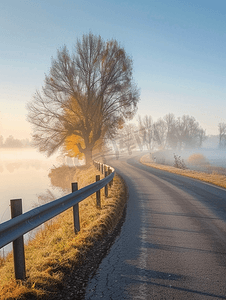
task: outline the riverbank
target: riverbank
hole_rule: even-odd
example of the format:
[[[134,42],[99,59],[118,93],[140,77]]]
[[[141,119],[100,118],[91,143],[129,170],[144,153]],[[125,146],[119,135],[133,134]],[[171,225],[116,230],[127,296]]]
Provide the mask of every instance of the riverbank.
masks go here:
[[[145,154],[147,155],[142,156],[140,160],[141,163],[148,166],[158,169],[166,171],[172,173],[192,178],[196,179],[212,184],[225,188],[226,188],[226,176],[224,175],[218,174],[214,172],[212,174],[186,169],[185,170],[166,165],[160,164],[158,164],[154,162],[150,159],[150,154]]]
[[[127,195],[126,187],[122,179],[116,174],[111,190],[109,188],[109,196],[105,199],[102,188],[101,199],[101,209],[98,209],[95,204],[95,195],[91,196],[79,204],[80,214],[80,221],[81,231],[75,236],[73,226],[73,217],[72,208],[63,213],[54,220],[47,222],[44,229],[37,233],[36,237],[25,246],[25,251],[27,278],[24,282],[14,280],[12,253],[8,255],[5,261],[1,260],[0,275],[1,280],[0,287],[0,299],[4,300],[9,299],[61,299],[71,297],[68,299],[79,299],[84,293],[86,282],[91,274],[95,271],[99,262],[104,256],[120,229],[120,222],[123,222],[123,214],[125,210]],[[93,166],[88,169],[80,168],[75,168],[75,173],[73,181],[78,181],[79,188],[87,185],[95,181],[95,175],[102,175]],[[71,180],[71,173],[69,177]]]

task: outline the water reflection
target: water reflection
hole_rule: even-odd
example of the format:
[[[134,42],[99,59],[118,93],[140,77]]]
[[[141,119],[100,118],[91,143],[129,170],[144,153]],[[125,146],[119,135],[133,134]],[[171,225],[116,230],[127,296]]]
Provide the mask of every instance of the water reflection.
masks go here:
[[[10,199],[16,199],[21,198],[23,202],[23,213],[31,209],[34,203],[38,202],[37,194],[44,193],[48,189],[53,193],[53,188],[51,185],[48,175],[49,171],[53,166],[58,164],[56,156],[49,159],[32,149],[23,149],[16,150],[0,149],[0,208],[1,206],[0,215],[0,223],[10,219],[10,212],[9,207]],[[61,196],[60,192],[55,191],[56,197]]]
[[[41,205],[42,205],[49,202],[56,200],[57,198],[53,193],[53,192],[48,189],[47,189],[45,193],[42,193],[38,195],[38,204]]]
[[[71,184],[74,180],[74,177],[76,172],[76,168],[74,167],[63,165],[59,167],[55,167],[51,169],[48,175],[50,179],[52,186],[54,186],[61,189],[65,192],[70,193],[71,189]]]
[[[46,201],[51,201],[62,196],[62,190],[52,186],[48,175],[53,165],[58,166],[64,158],[58,157],[59,154],[47,159],[45,156],[32,149],[0,149],[0,223],[3,223],[11,218],[10,208],[9,204],[11,199],[22,199],[23,212],[26,212],[36,206],[42,205]],[[3,252],[8,253],[11,249],[11,244],[10,244],[0,251],[0,255],[3,255]],[[31,232],[25,236],[25,240],[26,240],[34,236],[34,232]]]
[[[75,172],[75,165],[81,165],[85,162],[77,160],[77,158],[73,159],[57,154],[51,158],[47,158],[33,149],[0,149],[0,224],[10,219],[10,208],[9,204],[11,199],[22,199],[23,213],[33,208],[54,200],[63,196],[71,192],[71,185]],[[0,255],[9,252],[11,249],[11,245],[7,245],[4,250],[0,250]],[[34,236],[36,229],[25,235],[25,240],[27,240]]]

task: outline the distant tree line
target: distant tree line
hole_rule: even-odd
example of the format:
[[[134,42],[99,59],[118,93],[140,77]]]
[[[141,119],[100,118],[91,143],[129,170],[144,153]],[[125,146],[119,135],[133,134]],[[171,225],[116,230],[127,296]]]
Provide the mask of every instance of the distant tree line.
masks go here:
[[[4,140],[4,139],[2,135],[0,135],[0,148],[21,148],[30,147],[31,145],[29,139],[25,139],[19,140],[21,139],[16,139],[11,135]]]
[[[151,116],[146,116],[142,118],[139,115],[138,120],[138,125],[130,124],[125,125],[119,132],[117,138],[113,143],[115,148],[122,149],[127,149],[129,153],[130,151],[138,145],[142,149],[148,149],[150,150],[155,148],[168,149],[178,150],[190,148],[197,148],[201,147],[203,143],[207,138],[205,130],[201,127],[194,117],[186,115],[176,118],[171,112],[163,117],[154,122],[153,121]]]

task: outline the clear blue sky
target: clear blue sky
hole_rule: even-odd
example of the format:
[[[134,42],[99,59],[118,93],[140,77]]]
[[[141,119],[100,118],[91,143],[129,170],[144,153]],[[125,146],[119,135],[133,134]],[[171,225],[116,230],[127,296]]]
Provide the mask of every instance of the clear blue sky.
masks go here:
[[[34,0],[8,0],[0,2],[0,133],[5,137],[11,134],[18,138],[29,137],[30,131],[29,125],[26,121],[26,103],[31,100],[36,89],[40,89],[44,80],[44,74],[48,73],[51,63],[51,57],[55,57],[57,49],[66,44],[70,50],[74,47],[76,40],[90,31],[97,35],[101,35],[103,39],[117,39],[133,59],[134,63],[134,79],[141,91],[141,99],[138,112],[142,117],[146,114],[153,116],[154,121],[168,113],[173,113],[177,116],[188,114],[194,116],[203,128],[207,130],[207,134],[218,134],[218,122],[226,122],[226,0],[149,0],[131,1],[73,0]]]

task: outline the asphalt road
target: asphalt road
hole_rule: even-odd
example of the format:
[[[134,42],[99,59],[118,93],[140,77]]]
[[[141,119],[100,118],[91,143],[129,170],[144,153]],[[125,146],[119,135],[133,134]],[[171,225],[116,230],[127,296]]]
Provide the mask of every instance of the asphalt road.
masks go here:
[[[133,299],[226,299],[226,190],[188,178],[147,167],[140,164],[138,157],[127,159],[113,160],[109,163],[115,167],[116,171],[123,176],[128,186],[129,194],[126,217],[120,233],[108,254],[103,260],[98,270],[87,286],[85,299],[104,299],[108,300]]]

